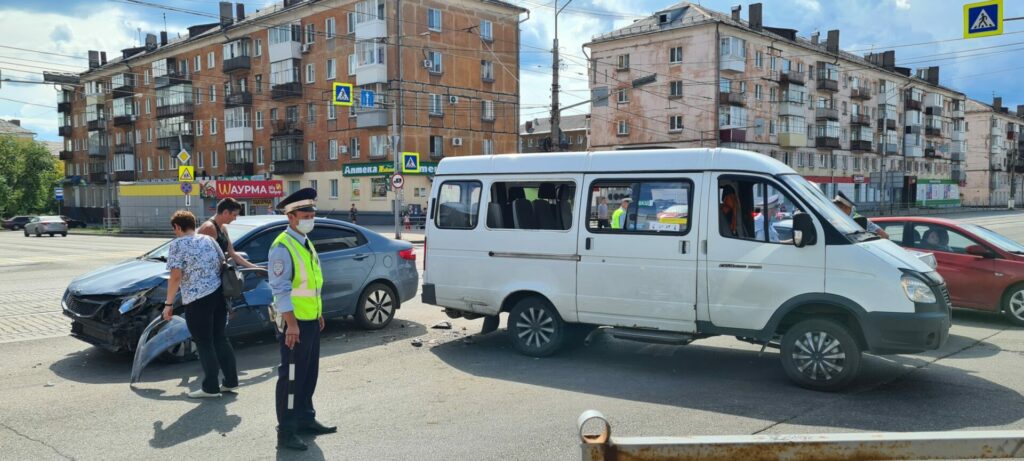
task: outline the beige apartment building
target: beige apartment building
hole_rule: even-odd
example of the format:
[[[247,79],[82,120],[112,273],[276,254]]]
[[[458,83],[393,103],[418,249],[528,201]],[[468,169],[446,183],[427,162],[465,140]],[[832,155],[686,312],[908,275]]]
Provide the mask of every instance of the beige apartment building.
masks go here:
[[[220,22],[191,26],[187,35],[173,40],[149,34],[143,47],[127,48],[108,61],[105,53],[91,52],[89,70],[78,75],[78,84],[66,84],[58,96],[59,126],[66,145],[59,157],[66,162],[68,212],[94,219],[109,212],[104,205],[117,203],[121,183],[174,183],[178,176],[176,155],[182,148],[190,152],[198,181],[196,188],[207,207],[227,191],[276,190],[279,196],[306,186],[318,188],[320,210],[345,216],[350,205],[357,205],[362,223],[390,220],[396,194],[389,185],[395,151],[419,153],[420,171],[406,175],[403,203],[425,208],[434,168],[443,157],[514,152],[518,148],[519,66],[519,18],[527,10],[498,0],[476,0],[453,3],[440,0],[286,0],[247,16],[243,5],[220,2]],[[276,198],[262,193],[241,197],[249,213],[266,213]],[[334,105],[334,86],[352,84],[352,106]]]
[[[781,160],[820,185],[828,195],[839,189],[867,208],[880,200],[884,189],[886,202],[904,205],[953,205],[959,202],[959,186],[965,179],[961,166],[965,153],[964,94],[940,85],[937,66],[913,71],[895,66],[895,52],[889,51],[861,56],[841,50],[838,29],[802,38],[796,30],[763,25],[763,5],[751,4],[745,21],[739,5],[728,15],[691,3],[681,3],[623,28],[597,36],[586,46],[590,53],[590,86],[594,100],[591,115],[591,149],[633,149],[649,147],[730,147],[756,151]]]
[[[1020,175],[1024,172],[1024,157],[1020,150],[1024,109],[1024,105],[1018,105],[1015,113],[1002,105],[1001,97],[995,97],[991,105],[971,99],[967,100],[966,119],[969,126],[968,137],[968,152],[966,164],[967,185],[963,190],[965,204],[984,206],[1005,206],[1010,198],[1011,184],[1016,190],[1015,199],[1019,203],[1024,194],[1024,185]]]

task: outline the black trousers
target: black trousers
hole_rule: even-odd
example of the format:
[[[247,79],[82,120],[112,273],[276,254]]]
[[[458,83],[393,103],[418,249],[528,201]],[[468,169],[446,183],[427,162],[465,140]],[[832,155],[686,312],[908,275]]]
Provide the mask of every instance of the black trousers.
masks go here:
[[[316,414],[312,400],[318,379],[320,348],[320,325],[318,320],[305,321],[299,319],[299,341],[292,350],[285,346],[285,335],[279,335],[281,362],[276,390],[276,410],[280,431],[284,432],[293,431],[313,421]],[[289,368],[293,363],[295,368],[295,381],[291,383],[292,389],[289,389]],[[289,390],[293,396],[293,410],[288,411]]]
[[[225,329],[227,318],[227,307],[220,287],[216,291],[185,306],[186,323],[196,346],[200,362],[205,375],[202,384],[202,389],[209,393],[220,393],[219,375],[222,371],[224,376],[223,384],[227,387],[234,387],[238,385],[238,377],[235,356],[231,345],[225,334]]]

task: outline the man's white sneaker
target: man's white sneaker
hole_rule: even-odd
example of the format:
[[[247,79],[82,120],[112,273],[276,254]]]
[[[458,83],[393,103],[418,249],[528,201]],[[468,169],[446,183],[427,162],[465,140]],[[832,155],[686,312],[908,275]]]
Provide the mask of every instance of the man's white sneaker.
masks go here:
[[[230,387],[222,385],[220,389],[222,393],[237,393],[239,386]]]
[[[188,397],[196,399],[205,398],[210,398],[221,397],[222,393],[208,393],[200,389],[201,390],[194,391],[187,394]]]

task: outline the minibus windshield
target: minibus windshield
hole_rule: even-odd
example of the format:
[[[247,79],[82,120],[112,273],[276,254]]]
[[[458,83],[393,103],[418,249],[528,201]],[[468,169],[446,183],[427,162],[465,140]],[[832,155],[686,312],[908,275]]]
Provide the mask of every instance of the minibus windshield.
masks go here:
[[[814,185],[798,174],[788,174],[780,176],[794,191],[821,215],[833,225],[838,231],[844,235],[855,233],[864,231],[850,216],[845,214],[839,209]]]

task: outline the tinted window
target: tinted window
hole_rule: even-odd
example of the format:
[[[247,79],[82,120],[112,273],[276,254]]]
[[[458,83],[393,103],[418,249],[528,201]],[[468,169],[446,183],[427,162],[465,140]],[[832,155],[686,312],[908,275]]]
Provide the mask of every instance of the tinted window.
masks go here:
[[[265,231],[256,237],[245,242],[235,250],[247,253],[249,261],[253,263],[260,263],[268,261],[268,254],[272,244],[283,229],[282,226]]]
[[[567,230],[572,227],[573,215],[573,205],[576,187],[573,181],[551,181],[531,182],[496,182],[491,187],[490,201],[487,205],[487,227],[491,229],[526,229],[549,230]]]
[[[479,181],[448,181],[441,185],[438,195],[436,213],[434,217],[436,226],[443,229],[472,229],[476,227],[479,214],[479,207],[482,185]]]
[[[366,243],[365,237],[353,230],[345,228],[318,226],[309,235],[318,253],[325,253],[353,248],[360,246]]]

